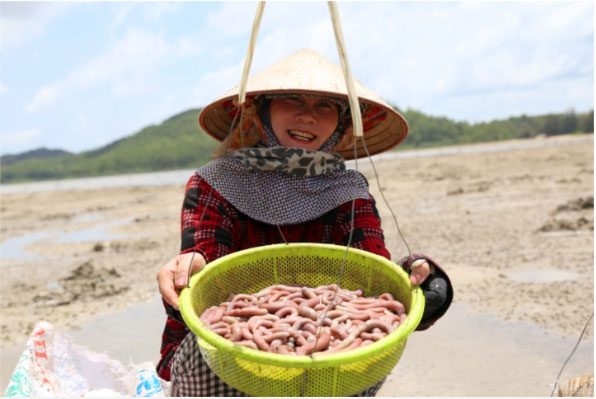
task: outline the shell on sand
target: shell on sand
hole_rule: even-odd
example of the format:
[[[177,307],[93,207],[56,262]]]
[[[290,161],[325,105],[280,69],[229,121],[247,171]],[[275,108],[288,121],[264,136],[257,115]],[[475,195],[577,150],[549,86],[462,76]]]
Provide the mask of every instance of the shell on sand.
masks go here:
[[[559,387],[558,396],[561,397],[594,397],[594,378],[593,374],[588,374],[586,375],[580,376],[572,379],[563,384]]]

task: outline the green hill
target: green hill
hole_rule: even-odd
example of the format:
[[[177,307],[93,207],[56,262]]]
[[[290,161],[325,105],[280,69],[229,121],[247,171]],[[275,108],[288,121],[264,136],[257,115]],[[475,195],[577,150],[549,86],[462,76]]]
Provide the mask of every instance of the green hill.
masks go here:
[[[51,158],[68,155],[72,155],[69,152],[58,149],[50,149],[44,147],[14,155],[8,155],[0,156],[0,165],[7,165],[22,161],[29,159],[36,159]]]
[[[132,135],[95,150],[46,159],[32,158],[1,167],[0,182],[5,183],[23,181],[106,175],[187,168],[194,168],[206,162],[218,142],[200,131],[197,116],[200,110],[193,109],[174,116],[159,124],[146,127]]]
[[[192,109],[169,118],[158,125],[149,126],[132,135],[95,150],[77,154],[41,151],[36,155],[35,151],[9,156],[10,162],[3,162],[0,171],[0,183],[106,175],[190,168],[195,168],[207,162],[217,142],[202,132],[198,124],[199,109]],[[594,119],[593,110],[586,113],[569,112],[536,116],[515,116],[507,119],[475,124],[454,121],[444,117],[429,116],[417,110],[406,110],[401,112],[408,121],[410,128],[410,132],[405,142],[396,150],[531,137],[539,135],[569,134],[578,132],[593,133]]]

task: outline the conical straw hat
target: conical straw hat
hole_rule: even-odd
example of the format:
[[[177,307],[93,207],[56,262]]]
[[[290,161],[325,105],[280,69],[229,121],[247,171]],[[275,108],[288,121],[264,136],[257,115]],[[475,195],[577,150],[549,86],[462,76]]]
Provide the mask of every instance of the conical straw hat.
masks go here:
[[[312,50],[304,49],[285,58],[256,75],[249,78],[246,91],[248,97],[264,94],[285,93],[303,93],[328,95],[348,99],[348,93],[341,68]],[[372,155],[391,149],[401,143],[407,137],[408,127],[406,120],[387,103],[359,82],[354,81],[360,104],[364,105],[363,119],[364,137],[368,151]],[[229,132],[236,108],[233,103],[238,97],[239,88],[235,87],[203,109],[199,117],[200,126],[210,135],[221,142]],[[361,138],[357,138],[356,145],[358,158],[367,156]],[[354,148],[336,149],[346,159],[354,159]]]

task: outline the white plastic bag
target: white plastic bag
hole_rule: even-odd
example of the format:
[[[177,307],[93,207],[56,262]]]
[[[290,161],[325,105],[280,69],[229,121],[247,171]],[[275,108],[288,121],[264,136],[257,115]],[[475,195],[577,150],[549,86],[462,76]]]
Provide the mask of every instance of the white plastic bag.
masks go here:
[[[74,344],[69,336],[53,329],[50,323],[41,321],[37,323],[16,366],[4,395],[8,397],[54,396],[104,397],[108,396],[165,397],[164,389],[166,382],[159,379],[151,362],[126,366],[104,354],[95,353],[84,347]]]

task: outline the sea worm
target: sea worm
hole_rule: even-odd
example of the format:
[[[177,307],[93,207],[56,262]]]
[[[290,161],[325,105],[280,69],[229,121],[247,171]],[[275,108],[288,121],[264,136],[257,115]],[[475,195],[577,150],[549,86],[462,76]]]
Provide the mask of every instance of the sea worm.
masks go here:
[[[365,298],[361,289],[352,291],[340,288],[334,284],[312,288],[279,284],[262,289],[257,294],[242,294],[230,295],[229,300],[217,306],[208,307],[200,316],[200,320],[214,332],[225,338],[248,348],[284,354],[310,355],[314,353],[333,353],[350,350],[376,342],[397,328],[406,318],[405,307],[389,293],[384,293],[375,298],[371,297]]]
[[[266,309],[254,307],[248,307],[244,308],[238,309],[233,309],[227,313],[229,316],[246,317],[250,317],[258,315],[265,315],[268,313]]]

